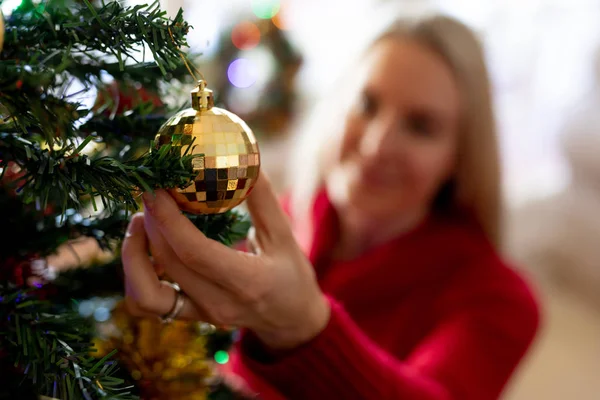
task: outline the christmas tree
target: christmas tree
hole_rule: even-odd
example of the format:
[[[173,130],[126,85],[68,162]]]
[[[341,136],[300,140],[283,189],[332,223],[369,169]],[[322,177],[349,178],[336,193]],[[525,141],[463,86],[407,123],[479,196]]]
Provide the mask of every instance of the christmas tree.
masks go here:
[[[189,26],[183,19],[181,11],[169,20],[157,3],[128,7],[119,2],[97,2],[90,0],[25,0],[4,19],[0,60],[0,226],[4,233],[0,245],[0,375],[0,399],[56,398],[60,399],[137,398],[233,398],[237,396],[215,377],[212,359],[225,363],[232,332],[206,330],[206,324],[177,322],[163,327],[157,321],[130,318],[120,301],[124,289],[118,251],[129,216],[140,208],[138,197],[142,190],[186,187],[195,176],[192,166],[195,155],[182,153],[174,146],[155,147],[152,141],[157,131],[172,113],[184,107],[190,96],[180,93],[194,81],[194,69],[184,49]],[[213,216],[189,215],[190,219],[208,236],[229,245],[244,237],[250,223],[239,214],[231,211]],[[48,262],[49,255],[72,252],[72,268],[57,268]],[[99,251],[83,255],[79,250],[91,242]]]

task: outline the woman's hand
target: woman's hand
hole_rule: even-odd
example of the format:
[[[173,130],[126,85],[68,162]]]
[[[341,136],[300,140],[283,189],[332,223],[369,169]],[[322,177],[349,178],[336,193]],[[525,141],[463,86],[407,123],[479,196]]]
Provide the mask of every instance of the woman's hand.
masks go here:
[[[269,347],[279,349],[295,347],[313,338],[325,327],[329,318],[329,306],[317,283],[312,267],[296,243],[286,218],[265,176],[261,175],[247,201],[254,226],[248,241],[254,253],[240,252],[207,238],[183,215],[168,193],[159,189],[155,195],[144,193],[145,213],[133,217],[123,244],[122,255],[126,279],[126,301],[132,311],[139,315],[165,315],[173,306],[176,295],[173,289],[160,281],[156,271],[163,270],[179,285],[187,297],[179,318],[202,320],[221,326],[231,325],[250,329]]]

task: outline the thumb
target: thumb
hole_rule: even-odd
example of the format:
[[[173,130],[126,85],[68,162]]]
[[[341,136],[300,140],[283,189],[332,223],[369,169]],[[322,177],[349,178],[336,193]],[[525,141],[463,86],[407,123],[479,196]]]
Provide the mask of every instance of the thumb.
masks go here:
[[[152,275],[155,275],[148,254],[148,242],[144,226],[144,222],[143,213],[136,213],[131,219],[129,224],[122,244],[121,253],[125,276],[128,278],[134,278],[136,282],[142,279],[147,282],[152,281]],[[158,278],[155,279],[158,283]]]
[[[137,213],[132,216],[126,232],[125,239],[144,234],[144,224],[143,213]]]
[[[177,226],[180,224],[190,223],[188,219],[181,212],[177,204],[168,192],[163,189],[158,189],[153,192],[155,193],[145,192],[142,196],[145,213],[161,226],[171,227],[172,226]]]
[[[172,197],[164,190],[160,189],[155,191],[154,195],[150,193],[144,193],[143,198],[147,214],[147,220],[152,222],[145,229],[158,229],[167,242],[172,248],[181,261],[185,263],[195,259],[203,258],[205,262],[214,263],[216,258],[222,261],[231,259],[231,252],[229,248],[215,241],[208,239],[186,216],[182,214],[178,206]]]
[[[143,213],[138,213],[133,216],[128,227],[122,247],[121,255],[126,284],[129,289],[127,294],[144,310],[150,312],[158,314],[166,314],[170,309],[174,300],[174,296],[173,289],[161,284],[148,254],[148,243],[145,231]]]

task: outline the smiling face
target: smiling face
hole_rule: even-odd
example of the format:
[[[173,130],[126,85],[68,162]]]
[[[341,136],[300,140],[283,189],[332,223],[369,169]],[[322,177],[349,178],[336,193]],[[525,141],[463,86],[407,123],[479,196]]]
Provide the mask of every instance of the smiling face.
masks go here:
[[[329,161],[328,173],[325,178],[328,192],[333,204],[338,208],[355,210],[371,218],[383,219],[427,210],[443,185],[452,176],[455,167],[461,112],[460,92],[452,72],[443,59],[432,50],[410,39],[389,38],[379,42],[369,51],[361,67],[360,76],[364,76],[356,101],[347,115],[337,159]]]

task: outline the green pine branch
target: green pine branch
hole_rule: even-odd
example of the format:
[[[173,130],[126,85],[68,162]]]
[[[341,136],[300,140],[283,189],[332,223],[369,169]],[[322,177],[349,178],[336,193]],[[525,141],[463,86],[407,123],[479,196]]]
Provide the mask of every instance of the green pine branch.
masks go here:
[[[70,101],[71,96],[60,95],[67,90],[69,83],[54,71],[42,71],[39,66],[34,67],[16,66],[11,62],[0,62],[0,111],[3,121],[0,125],[0,132],[12,132],[28,136],[41,135],[52,147],[57,140],[75,136],[75,122],[86,115],[89,111],[81,109],[79,102]]]
[[[76,299],[122,295],[124,291],[122,266],[118,257],[114,261],[107,264],[73,269],[60,273],[50,285],[57,289],[52,299],[59,301],[67,301],[72,298]],[[208,237],[229,246],[236,243],[245,238],[250,227],[250,220],[244,215],[236,211],[229,211],[223,214],[211,215],[197,215],[185,214],[194,224],[201,231]],[[92,232],[96,232],[95,238],[100,241],[101,245],[106,245],[108,236],[113,243],[112,249],[121,247],[114,243],[123,237],[128,219],[124,217],[113,217],[106,219],[101,219],[87,227],[80,228],[78,232],[86,234],[86,228],[89,237]]]
[[[88,92],[91,87],[100,85],[102,74],[109,73],[117,79],[139,79],[152,88],[158,88],[160,81],[184,77],[186,73],[183,60],[187,56],[179,49],[186,44],[186,35],[190,27],[183,19],[182,10],[171,20],[165,17],[166,13],[160,10],[157,1],[149,5],[126,7],[118,2],[111,2],[95,8],[88,0],[83,0],[84,6],[76,8],[65,7],[60,0],[49,0],[36,6],[30,0],[26,0],[24,5],[13,12],[6,23],[5,42],[0,58],[0,103],[3,120],[12,117],[11,124],[0,128],[4,132],[15,127],[20,134],[41,134],[52,147],[56,138],[64,139],[74,137],[77,132],[74,125],[89,112],[67,98],[74,81],[82,83],[85,88],[82,92]],[[146,47],[152,55],[154,68],[149,68],[150,63],[144,62]]]
[[[79,98],[104,85],[103,78],[107,74],[124,83],[138,82],[157,95],[161,93],[165,82],[184,79],[188,74],[181,49],[187,45],[185,37],[190,27],[183,19],[181,10],[174,19],[168,20],[156,1],[150,5],[129,7],[117,2],[82,0],[23,0],[23,4],[6,19],[4,47],[0,56],[0,226],[11,226],[11,237],[0,244],[0,266],[4,266],[0,288],[0,368],[11,363],[24,382],[32,386],[38,395],[67,399],[134,398],[116,373],[117,365],[111,355],[99,360],[90,355],[90,341],[94,333],[92,322],[78,315],[70,304],[72,298],[88,297],[95,292],[103,295],[122,294],[121,266],[118,259],[104,266],[73,270],[62,274],[52,283],[36,291],[15,288],[6,282],[18,273],[27,276],[24,260],[47,255],[67,240],[83,236],[94,237],[105,248],[118,249],[131,211],[137,208],[137,194],[160,187],[184,187],[193,179],[192,162],[197,155],[181,154],[181,148],[174,144],[162,147],[135,158],[124,157],[128,150],[155,133],[173,107],[173,102],[160,111],[142,103],[120,115],[105,110],[111,98],[89,108],[81,105]],[[188,216],[209,237],[229,245],[245,237],[250,222],[234,212],[213,216]],[[13,162],[20,167],[24,174],[8,184],[1,176]],[[82,153],[91,140],[105,142],[107,150],[93,154]],[[89,219],[84,211],[102,204],[104,210]],[[73,93],[74,83],[84,85],[80,93]],[[146,62],[146,53],[152,56],[153,63]]]
[[[228,246],[231,246],[245,239],[250,228],[251,222],[247,215],[235,210],[231,210],[220,214],[204,215],[199,215],[183,213],[205,236]],[[74,221],[81,221],[77,214],[73,214],[68,225],[70,230],[77,230],[77,237],[82,236],[94,237],[102,248],[119,247],[110,245],[115,241],[119,241],[123,238],[129,219],[129,214],[122,210],[122,211],[105,216],[90,219],[83,223]]]
[[[99,7],[93,5],[87,0],[83,0],[85,6],[74,9],[60,5],[57,1],[48,0],[37,6],[27,7],[28,12],[14,12],[6,23],[3,59],[29,60],[40,55],[53,56],[65,52],[73,54],[92,54],[96,52],[113,55],[123,70],[127,61],[139,62],[136,57],[143,51],[140,45],[144,44],[148,47],[163,75],[169,70],[177,67],[177,61],[181,56],[180,48],[187,46],[186,37],[190,27],[184,19],[182,9],[173,20],[166,19],[166,12],[161,10],[158,0],[149,5],[139,5],[128,8],[119,2],[110,2]]]
[[[113,116],[104,114],[97,115],[82,125],[78,130],[84,135],[92,135],[102,139],[102,141],[108,144],[114,144],[119,147],[126,143],[138,138],[143,139],[146,144],[154,138],[159,129],[167,120],[167,116],[163,113],[154,113],[158,110],[150,103],[138,105],[135,109],[123,114]]]
[[[56,289],[52,299],[59,302],[66,302],[72,299],[83,299],[97,297],[107,297],[122,296],[124,293],[123,270],[120,260],[116,259],[114,261],[101,265],[95,265],[87,267],[70,269],[59,274],[49,285]]]
[[[220,242],[228,246],[231,246],[246,238],[249,229],[251,225],[251,221],[244,215],[236,211],[229,211],[221,214],[203,215],[201,214],[197,215],[184,213],[198,229],[204,233],[207,237]]]
[[[57,218],[54,209],[38,211],[33,205],[23,204],[20,197],[11,194],[4,188],[0,187],[0,226],[11,226],[11,234],[6,236],[0,243],[0,264],[11,257],[26,258],[34,254],[38,257],[44,257],[52,253],[63,243],[83,236],[95,238],[103,249],[112,249],[123,236],[128,222],[128,213],[126,209],[111,213],[100,213],[92,217],[85,217],[74,209],[68,209],[61,217]]]
[[[90,355],[94,348],[90,345],[93,334],[93,324],[80,316],[73,308],[42,300],[32,290],[19,290],[0,285],[1,298],[0,303],[0,348],[8,358],[14,360],[14,365],[22,370],[23,377],[33,382],[36,386],[38,394],[71,400],[104,398],[109,399],[133,399],[129,387],[125,386],[123,380],[114,376],[118,367],[113,359],[114,351],[99,360]]]
[[[123,162],[107,157],[93,158],[80,152],[92,139],[91,135],[77,146],[69,144],[58,150],[44,149],[38,144],[11,134],[0,134],[0,168],[6,167],[11,160],[24,169],[25,174],[18,182],[19,186],[18,190],[25,203],[34,203],[40,209],[45,209],[51,199],[63,212],[68,208],[79,208],[83,205],[82,200],[85,196],[90,200],[95,210],[99,209],[95,198],[98,197],[105,209],[113,210],[124,206],[138,209],[135,195],[136,191],[150,191],[158,187],[186,187],[195,176],[192,169],[192,160],[202,155],[181,154],[180,147],[167,145],[138,158]]]
[[[35,210],[31,205],[24,205],[19,197],[9,195],[4,189],[0,188],[0,226],[12,226],[11,234],[0,242],[0,264],[12,256],[26,257],[32,254],[42,257],[52,253],[63,243],[81,237],[94,237],[102,249],[117,249],[126,229],[131,214],[124,208],[110,212],[103,212],[93,217],[85,217],[74,209],[67,209],[59,219],[55,215],[55,210],[49,214]],[[223,214],[211,215],[200,215],[184,214],[208,237],[227,245],[232,245],[244,239],[250,226],[250,220],[244,215],[236,211],[229,211]],[[64,295],[78,298],[77,293],[70,292],[67,288],[87,287],[83,292],[94,293],[93,285],[115,278],[112,267],[108,266],[109,270],[104,279],[93,278],[88,280],[89,285],[84,285],[79,281],[85,281],[88,273],[92,275],[98,273],[94,268],[78,269],[68,272],[67,277],[63,277],[61,282],[65,282],[61,291]],[[104,293],[105,289],[100,288],[99,290]]]
[[[118,295],[123,294],[122,267],[117,258],[114,262],[104,265],[70,270],[62,273],[54,281],[43,288],[41,293],[49,293],[52,304],[36,299],[36,292],[19,291],[0,285],[0,352],[22,370],[26,379],[34,383],[41,393],[58,398],[81,399],[83,393],[80,384],[97,398],[134,398],[126,393],[121,394],[122,380],[114,376],[116,364],[108,359],[98,361],[89,356],[90,321],[85,320],[72,310],[60,305],[67,304],[72,299]],[[76,212],[68,212],[67,220],[61,225],[30,232],[34,241],[36,235],[50,237],[54,234],[65,236],[74,231],[79,235],[95,236],[99,241],[121,239],[128,219],[125,212],[114,213],[108,217],[92,219],[84,223]],[[246,237],[250,224],[248,217],[236,211],[229,211],[218,215],[186,215],[206,236],[230,246]],[[241,398],[229,391],[224,385],[211,392],[211,398]],[[215,336],[211,348],[216,348],[229,342],[227,338]],[[44,220],[48,222],[52,219],[48,217]]]
[[[5,264],[9,258],[26,259],[34,254],[42,257],[55,251],[58,246],[69,239],[69,233],[65,226],[57,227],[56,218],[52,215],[47,216],[42,212],[36,210],[30,205],[24,205],[19,197],[10,194],[6,189],[0,186],[0,226],[10,227],[10,235],[6,235],[4,240],[0,241],[0,264]]]
[[[104,104],[98,104],[91,118],[82,124],[78,123],[93,111],[81,107],[78,102],[69,100],[80,93],[57,96],[43,92],[42,87],[53,87],[56,93],[66,92],[70,84],[65,77],[60,85],[56,74],[49,72],[40,72],[39,68],[11,68],[7,62],[0,62],[0,116],[5,120],[0,125],[0,132],[15,133],[28,137],[39,135],[52,146],[58,141],[77,136],[86,136],[92,134],[107,141],[116,141],[121,144],[132,137],[139,136],[151,139],[166,120],[166,106],[158,110],[150,102],[137,104],[133,109],[121,114],[114,114],[107,112],[114,103],[110,93],[106,94]],[[158,76],[151,73],[145,81],[158,86]],[[131,76],[137,79],[143,74],[141,70]],[[18,86],[19,90],[11,90]]]
[[[165,81],[171,82],[173,79],[181,81],[191,81],[192,77],[189,72],[182,59],[173,59],[174,67],[167,71],[166,75],[162,73],[160,68],[155,62],[142,62],[127,66],[125,70],[121,70],[119,63],[105,63],[102,67],[104,71],[119,81],[127,80],[141,83],[147,89],[158,90],[159,84]],[[185,54],[186,60],[194,60],[198,55]]]
[[[76,81],[83,84],[87,91],[93,86],[102,86],[101,81],[106,74],[111,76],[118,81],[140,83],[148,90],[158,93],[162,82],[175,80],[182,81],[190,81],[192,77],[181,58],[174,59],[170,70],[164,73],[156,62],[141,62],[131,65],[127,65],[125,69],[117,62],[109,62],[106,57],[95,55],[84,56],[71,54],[68,50],[55,53],[45,58],[39,54],[35,55],[27,62],[10,59],[0,61],[0,103],[6,106],[14,103],[14,108],[29,111],[29,107],[22,108],[15,107],[19,104],[24,105],[25,97],[56,96],[69,92],[70,86]],[[19,115],[10,113],[14,118]],[[190,57],[185,55],[186,59]]]

